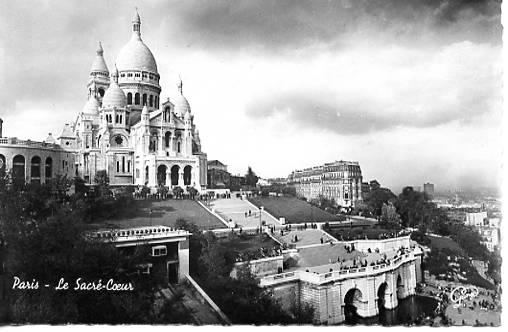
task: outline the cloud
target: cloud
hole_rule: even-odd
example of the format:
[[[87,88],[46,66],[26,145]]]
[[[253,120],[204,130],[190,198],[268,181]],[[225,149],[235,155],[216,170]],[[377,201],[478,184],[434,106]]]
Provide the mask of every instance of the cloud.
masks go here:
[[[269,86],[263,85],[259,95],[246,105],[246,114],[253,119],[266,119],[278,114],[284,115],[288,121],[310,130],[323,129],[344,135],[369,133],[401,126],[420,128],[431,127],[455,121],[466,123],[473,121],[477,116],[498,110],[501,104],[501,47],[485,44],[474,44],[470,42],[461,42],[434,50],[424,50],[399,47],[375,50],[353,50],[340,54],[333,53],[324,59],[296,64],[280,73],[275,69],[270,77],[274,80]],[[297,74],[281,80],[276,79],[292,72]]]
[[[466,40],[497,43],[501,42],[500,6],[498,1],[475,1],[453,0],[444,1],[428,0],[389,0],[297,1],[263,1],[241,0],[239,1],[219,1],[203,2],[185,1],[185,5],[170,9],[165,22],[169,34],[181,43],[222,51],[236,51],[244,49],[271,50],[294,50],[316,44],[332,45],[338,48],[346,47],[351,39],[361,38],[383,42],[433,43],[440,44]]]

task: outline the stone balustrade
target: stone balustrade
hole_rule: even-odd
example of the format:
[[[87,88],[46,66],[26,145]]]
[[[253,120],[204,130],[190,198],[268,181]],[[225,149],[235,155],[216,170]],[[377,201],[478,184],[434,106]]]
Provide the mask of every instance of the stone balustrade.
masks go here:
[[[192,235],[186,230],[175,229],[170,227],[164,226],[150,226],[146,227],[113,230],[97,231],[90,234],[91,237],[107,241],[121,242],[130,241],[134,241],[142,239],[153,239],[173,237],[184,236],[188,236]]]
[[[0,138],[0,144],[4,144],[21,146],[30,147],[40,148],[55,149],[61,149],[61,146],[57,144],[42,142],[27,140],[22,140],[18,139],[15,137],[2,137],[4,138]]]
[[[382,273],[397,269],[403,264],[411,261],[415,259],[413,252],[393,257],[390,263],[386,263],[369,266],[353,268],[349,268],[323,273],[306,272],[301,270],[273,275],[267,276],[260,279],[260,287],[271,286],[276,284],[290,281],[299,280],[315,284],[321,284],[339,280],[346,279],[369,276],[369,275]]]

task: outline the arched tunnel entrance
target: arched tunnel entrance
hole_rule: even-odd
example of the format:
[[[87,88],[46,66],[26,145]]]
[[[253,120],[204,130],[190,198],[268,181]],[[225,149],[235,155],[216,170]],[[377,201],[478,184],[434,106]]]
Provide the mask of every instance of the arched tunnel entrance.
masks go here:
[[[358,309],[360,308],[362,299],[362,294],[360,290],[356,288],[353,288],[348,291],[345,296],[344,301],[344,308],[345,324],[357,324],[360,317],[358,314]]]

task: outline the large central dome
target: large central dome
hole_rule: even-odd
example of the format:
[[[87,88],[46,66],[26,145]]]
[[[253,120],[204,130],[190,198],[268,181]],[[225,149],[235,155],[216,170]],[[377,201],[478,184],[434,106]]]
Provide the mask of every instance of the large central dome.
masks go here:
[[[140,29],[141,22],[139,16],[136,11],[133,21],[133,33],[131,38],[127,44],[121,49],[116,61],[116,66],[120,72],[127,71],[146,71],[158,74],[155,58],[150,50],[143,42],[141,38]]]

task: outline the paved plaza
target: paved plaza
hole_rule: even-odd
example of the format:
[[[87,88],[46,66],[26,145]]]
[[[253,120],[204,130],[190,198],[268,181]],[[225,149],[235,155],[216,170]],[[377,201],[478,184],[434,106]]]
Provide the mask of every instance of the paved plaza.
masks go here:
[[[215,209],[216,212],[228,222],[231,220],[236,223],[240,227],[259,227],[260,223],[259,210],[249,202],[239,198],[233,197],[229,199],[219,199],[213,200],[210,204],[210,208]],[[261,220],[265,222],[265,225],[280,227],[280,223],[274,218],[264,211],[262,213]],[[249,217],[249,211],[251,212]],[[247,213],[247,216],[244,214]]]
[[[290,244],[294,244],[298,248],[309,246],[322,244],[321,241],[322,239],[324,244],[331,241],[334,241],[330,236],[321,230],[317,229],[309,229],[305,230],[290,230],[292,231],[282,230],[274,231],[273,236],[278,240],[285,243]],[[281,236],[281,231],[284,233]],[[295,243],[295,236],[297,240]]]

